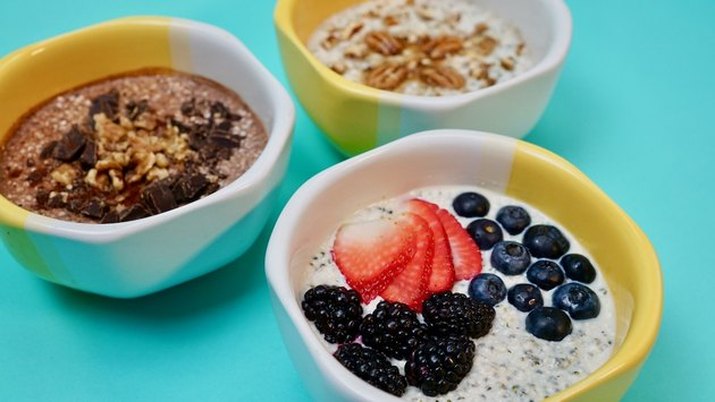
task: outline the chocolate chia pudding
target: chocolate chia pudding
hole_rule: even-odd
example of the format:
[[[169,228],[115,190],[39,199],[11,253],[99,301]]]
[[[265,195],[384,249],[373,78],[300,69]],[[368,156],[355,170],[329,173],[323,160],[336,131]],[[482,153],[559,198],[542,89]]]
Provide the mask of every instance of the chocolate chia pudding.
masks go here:
[[[267,135],[261,121],[237,94],[215,82],[199,76],[163,69],[147,69],[104,79],[58,95],[28,113],[15,126],[0,150],[0,193],[22,208],[53,218],[86,223],[112,223],[134,220],[170,210],[210,194],[241,176],[255,161],[266,145]]]
[[[308,47],[320,61],[345,78],[376,88],[407,94],[429,96],[451,95],[479,90],[513,78],[532,66],[527,46],[516,27],[468,0],[370,0],[346,9],[330,17],[318,27],[309,40]]]

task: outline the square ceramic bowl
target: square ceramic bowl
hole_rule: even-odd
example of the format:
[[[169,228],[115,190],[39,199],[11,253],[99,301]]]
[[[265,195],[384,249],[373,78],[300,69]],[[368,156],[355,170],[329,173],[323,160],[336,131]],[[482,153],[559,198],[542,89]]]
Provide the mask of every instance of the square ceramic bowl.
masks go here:
[[[269,242],[266,259],[266,271],[280,329],[291,356],[308,389],[316,399],[329,401],[392,400],[397,398],[365,383],[344,368],[323,346],[303,314],[300,303],[310,260],[323,241],[351,214],[368,205],[424,186],[478,185],[523,201],[549,215],[576,237],[597,261],[615,299],[616,313],[616,343],[613,354],[605,364],[583,380],[552,396],[549,400],[600,401],[618,400],[635,378],[655,341],[659,327],[663,300],[660,268],[655,252],[645,235],[628,216],[580,171],[563,159],[541,148],[513,138],[480,132],[456,130],[439,130],[409,136],[339,164],[315,176],[298,189],[280,215]]]
[[[305,46],[314,31],[327,17],[364,0],[278,0],[275,12],[275,21],[283,63],[294,91],[310,116],[338,149],[346,155],[354,155],[417,131],[442,128],[455,128],[483,130],[520,138],[534,126],[546,107],[569,48],[571,35],[571,16],[563,0],[473,0],[476,4],[515,24],[520,29],[535,63],[529,70],[512,79],[478,91],[452,96],[432,97],[405,95],[376,89],[347,80],[324,65]]]
[[[294,121],[294,105],[282,87],[236,37],[211,25],[185,20],[156,17],[138,17],[116,20],[83,29],[23,48],[0,60],[0,103],[4,106],[0,118],[0,138],[8,136],[12,126],[28,110],[59,93],[102,78],[148,67],[168,68],[204,76],[220,83],[239,94],[263,122],[269,137],[266,147],[253,166],[233,183],[206,197],[171,211],[140,220],[114,224],[88,224],[57,220],[24,210],[0,196],[0,237],[12,255],[22,266],[47,280],[81,290],[116,297],[134,297],[157,291],[209,272],[240,256],[254,241],[265,224],[273,206],[277,187],[286,170]]]

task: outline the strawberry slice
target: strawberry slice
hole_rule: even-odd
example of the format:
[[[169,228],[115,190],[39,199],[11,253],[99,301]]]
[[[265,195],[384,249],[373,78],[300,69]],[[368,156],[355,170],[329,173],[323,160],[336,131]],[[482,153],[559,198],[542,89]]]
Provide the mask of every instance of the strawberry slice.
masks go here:
[[[421,199],[412,199],[406,202],[406,209],[410,212],[416,214],[425,220],[428,224],[433,235],[435,247],[432,263],[432,268],[427,290],[430,294],[450,290],[452,289],[455,279],[455,273],[449,241],[444,228],[437,214],[439,207],[434,204]]]
[[[394,277],[404,269],[416,253],[416,243],[417,237],[410,219],[402,217],[395,220],[388,220],[384,219],[350,223],[341,226],[338,230],[333,244],[332,253],[333,258],[348,284],[359,293],[363,302],[368,303],[387,287]]]
[[[436,212],[444,228],[448,238],[452,255],[455,272],[455,276],[457,280],[471,279],[482,271],[482,258],[480,250],[472,238],[451,213],[444,209],[440,209]]]
[[[406,213],[403,215],[410,221],[416,235],[416,252],[408,264],[380,294],[385,300],[393,302],[400,302],[405,304],[415,311],[421,311],[422,303],[427,296],[427,288],[431,272],[432,261],[434,253],[434,240],[429,224],[422,218],[416,214]]]

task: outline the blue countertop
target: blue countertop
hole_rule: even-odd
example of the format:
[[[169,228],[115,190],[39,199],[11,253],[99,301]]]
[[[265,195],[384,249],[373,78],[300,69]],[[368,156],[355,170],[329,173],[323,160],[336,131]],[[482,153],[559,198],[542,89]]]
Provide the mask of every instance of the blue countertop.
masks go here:
[[[715,296],[715,254],[711,251],[715,218],[715,154],[715,2],[706,0],[654,1],[570,1],[574,20],[574,35],[571,53],[547,112],[526,140],[555,151],[583,170],[635,219],[652,240],[662,262],[666,299],[660,338],[625,401],[715,400],[715,322],[708,316]],[[310,400],[285,350],[272,312],[263,267],[263,255],[274,219],[293,191],[310,176],[341,160],[299,106],[292,158],[273,219],[249,253],[221,270],[178,287],[140,299],[116,300],[85,294],[49,284],[26,273],[0,245],[0,401],[188,400],[219,401],[236,400]],[[146,14],[181,16],[215,24],[237,35],[284,84],[288,85],[279,58],[272,22],[273,1],[204,0],[163,2],[25,1],[6,0],[0,4],[0,55],[46,37],[119,16]]]

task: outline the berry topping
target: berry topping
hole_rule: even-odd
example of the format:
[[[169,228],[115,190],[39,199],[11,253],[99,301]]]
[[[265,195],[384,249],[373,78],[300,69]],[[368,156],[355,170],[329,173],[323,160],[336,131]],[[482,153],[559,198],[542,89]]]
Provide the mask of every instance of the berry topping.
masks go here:
[[[451,213],[444,209],[438,209],[437,214],[445,230],[449,243],[455,271],[455,280],[462,280],[470,279],[481,272],[482,268],[482,258],[480,250],[474,241]]]
[[[490,260],[493,267],[506,275],[518,275],[523,273],[528,268],[531,261],[531,256],[528,250],[520,243],[513,241],[501,241],[494,246]]]
[[[572,324],[567,314],[557,308],[551,307],[540,307],[531,311],[526,318],[526,327],[527,331],[538,338],[550,341],[560,341],[572,332]]]
[[[428,223],[433,235],[434,243],[434,253],[432,261],[432,268],[427,288],[428,293],[435,293],[452,289],[455,279],[455,270],[452,262],[452,258],[449,241],[444,228],[437,214],[439,207],[436,205],[420,199],[412,199],[407,202],[407,210],[421,217]]]
[[[443,292],[431,296],[424,302],[422,314],[425,321],[433,333],[441,335],[466,335],[474,338],[478,338],[487,334],[491,328],[495,313],[494,308],[488,304],[472,299],[461,293]]]
[[[580,254],[566,254],[560,261],[567,277],[573,280],[585,283],[592,283],[596,276],[596,271],[589,259]]]
[[[520,233],[531,224],[531,218],[527,211],[523,207],[510,205],[501,208],[496,215],[496,219],[509,234],[516,235]]]
[[[310,289],[305,293],[302,308],[307,319],[314,322],[316,327],[329,343],[341,343],[353,340],[357,335],[362,319],[363,310],[360,301],[360,297],[356,291],[336,286],[320,285]]]
[[[509,289],[508,294],[508,302],[520,311],[524,312],[528,312],[543,305],[543,299],[540,290],[536,286],[529,284],[518,284]]]
[[[564,273],[559,265],[555,262],[548,260],[538,260],[528,268],[526,275],[528,280],[542,289],[548,291],[562,284],[565,280]]]
[[[567,253],[570,247],[569,242],[558,228],[550,225],[535,225],[528,228],[525,233],[523,239],[523,243],[529,250],[534,257],[541,258],[557,259]]]
[[[466,192],[459,195],[454,199],[452,204],[453,208],[458,215],[465,217],[485,217],[489,211],[490,204],[486,197],[478,193],[472,192]]]
[[[426,396],[438,396],[455,390],[464,377],[468,374],[472,367],[475,355],[475,343],[465,336],[449,336],[447,337],[435,337],[420,344],[407,361],[405,367],[405,374],[409,383],[420,388]]]
[[[479,219],[470,223],[466,229],[481,250],[489,250],[497,243],[503,240],[503,234],[501,229],[497,223],[488,219]]]
[[[417,236],[416,241],[416,251],[413,257],[402,271],[398,273],[385,289],[380,294],[384,300],[395,302],[400,302],[405,304],[416,311],[420,310],[423,301],[427,295],[427,288],[431,273],[431,267],[434,251],[434,242],[432,232],[426,221],[417,215],[409,213],[405,213],[405,218],[411,222],[410,227],[412,227]]]
[[[384,354],[376,350],[364,347],[357,343],[342,344],[334,354],[335,358],[350,371],[357,376],[372,385],[384,391],[397,396],[401,396],[405,391],[407,384],[406,379],[399,373],[399,369],[390,363]]]
[[[499,276],[489,273],[482,273],[471,280],[468,290],[469,296],[474,299],[487,304],[493,306],[503,301],[506,296],[507,291],[503,281]]]
[[[391,281],[395,276],[403,270],[416,253],[417,234],[413,228],[411,219],[402,216],[395,220],[376,220],[345,224],[338,229],[332,250],[333,258],[349,285],[359,293],[363,302],[367,303],[379,294]]]
[[[392,303],[381,300],[374,312],[365,317],[360,329],[363,344],[378,350],[391,358],[402,359],[409,357],[418,344],[426,336],[426,328],[419,321],[415,312],[409,309],[409,307],[401,303]]]
[[[576,320],[590,319],[598,316],[600,312],[600,302],[597,295],[587,286],[577,283],[568,283],[557,288],[554,292],[552,298],[553,305],[568,312],[571,317]]]

